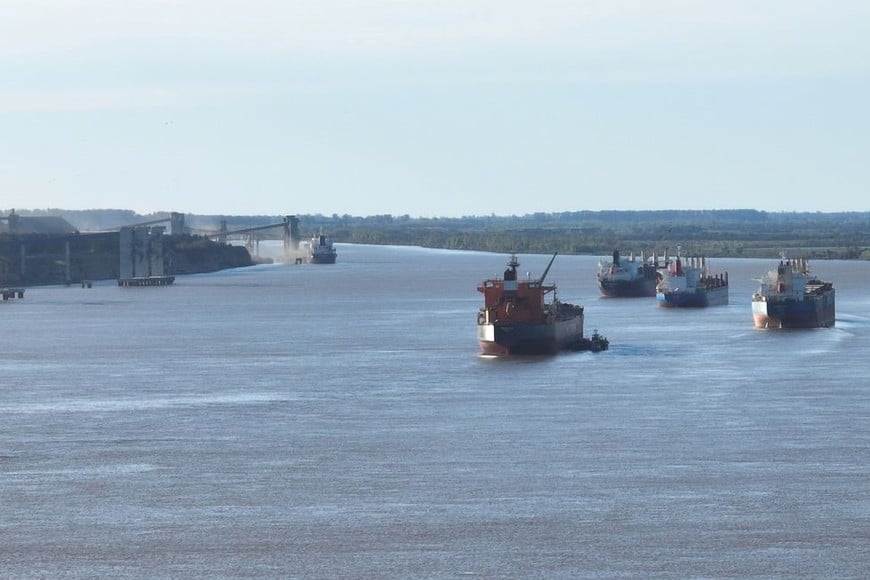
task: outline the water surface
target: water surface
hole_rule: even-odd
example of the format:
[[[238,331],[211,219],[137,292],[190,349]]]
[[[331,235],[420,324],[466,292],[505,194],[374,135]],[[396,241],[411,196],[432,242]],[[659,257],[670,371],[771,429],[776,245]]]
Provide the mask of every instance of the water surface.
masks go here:
[[[28,289],[25,299],[0,304],[0,516],[0,575],[7,577],[548,577],[865,577],[870,559],[870,263],[814,261],[810,267],[837,287],[837,325],[834,329],[776,332],[753,329],[749,300],[770,261],[710,259],[712,270],[729,270],[732,302],[727,306],[688,311],[661,309],[653,299],[600,299],[595,285],[596,257],[559,256],[549,274],[563,300],[585,305],[587,331],[597,328],[611,340],[610,351],[500,360],[479,357],[474,324],[481,299],[476,282],[503,271],[507,255],[339,244],[339,262],[333,266],[270,265],[179,278],[171,288],[121,288],[102,282],[91,289],[52,287]],[[538,276],[550,257],[520,256],[520,270]]]

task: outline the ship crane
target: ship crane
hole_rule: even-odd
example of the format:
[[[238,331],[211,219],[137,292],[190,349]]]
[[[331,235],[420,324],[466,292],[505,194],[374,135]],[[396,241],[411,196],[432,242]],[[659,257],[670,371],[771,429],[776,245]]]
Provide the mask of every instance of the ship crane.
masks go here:
[[[538,281],[538,285],[543,285],[544,280],[546,277],[557,255],[557,252],[553,254],[553,255],[543,273]]]

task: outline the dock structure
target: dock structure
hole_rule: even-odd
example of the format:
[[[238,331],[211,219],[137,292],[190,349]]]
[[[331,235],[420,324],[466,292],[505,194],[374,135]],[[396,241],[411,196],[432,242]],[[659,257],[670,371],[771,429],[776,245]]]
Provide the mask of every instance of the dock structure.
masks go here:
[[[165,286],[174,283],[175,277],[166,273],[163,241],[164,227],[135,226],[122,228],[120,232],[120,275],[118,279],[118,285],[122,287],[157,286]]]
[[[1,257],[0,258],[0,296],[2,296],[2,300],[5,301],[15,297],[23,298],[24,294],[24,288],[18,287],[6,287],[9,268],[9,264],[7,260]]]
[[[118,282],[118,286],[125,287],[148,286],[164,286],[172,284],[175,280],[175,276],[157,276],[139,277],[119,279]]]
[[[283,228],[283,262],[290,263],[296,258],[300,247],[299,220],[296,215],[288,215],[283,218],[282,222],[230,230],[226,220],[221,221],[219,231],[206,234],[221,244],[226,244],[230,236],[244,235],[246,248],[252,256],[259,256],[259,247],[260,235],[264,230]],[[302,263],[297,258],[296,263]]]
[[[20,299],[24,298],[24,288],[0,288],[0,295],[2,295],[2,300],[5,301],[16,297]]]

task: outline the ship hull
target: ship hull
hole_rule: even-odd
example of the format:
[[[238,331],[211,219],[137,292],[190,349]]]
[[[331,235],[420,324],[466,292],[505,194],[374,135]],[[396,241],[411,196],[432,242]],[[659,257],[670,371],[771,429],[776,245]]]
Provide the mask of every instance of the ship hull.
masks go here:
[[[571,319],[558,321],[548,324],[478,324],[478,338],[482,354],[499,356],[508,355],[527,355],[554,354],[562,350],[569,348],[583,339],[583,317],[576,317]]]
[[[728,304],[728,286],[723,286],[707,290],[703,289],[697,290],[693,292],[683,291],[674,291],[658,292],[656,295],[659,306],[670,308],[696,308]]]
[[[796,300],[792,299],[776,300],[752,300],[752,310],[755,328],[782,328],[786,329],[831,327],[835,325],[835,307],[834,292],[832,291],[812,299]]]
[[[317,255],[315,254],[308,257],[308,263],[313,264],[336,264],[336,254],[331,254]]]
[[[602,278],[598,280],[599,290],[603,296],[616,298],[623,297],[652,297],[656,295],[656,278],[639,278],[632,280],[623,280]]]

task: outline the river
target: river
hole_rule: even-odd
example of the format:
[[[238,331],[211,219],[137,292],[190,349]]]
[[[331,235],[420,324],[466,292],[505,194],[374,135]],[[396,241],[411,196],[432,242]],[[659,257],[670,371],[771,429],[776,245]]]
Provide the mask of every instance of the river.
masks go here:
[[[772,260],[709,259],[712,272],[729,271],[730,305],[687,311],[658,308],[654,299],[604,299],[595,288],[596,256],[559,256],[548,274],[562,300],[585,305],[587,333],[596,328],[612,342],[610,350],[502,360],[479,357],[475,331],[479,281],[504,271],[507,255],[338,244],[338,263],[332,266],[274,264],[179,278],[172,287],[120,288],[108,281],[92,287],[33,287],[24,297],[0,304],[0,576],[9,578],[338,577],[513,577],[520,578],[773,577],[864,578],[870,563],[870,262],[811,262],[814,271],[837,287],[837,327],[805,331],[754,330],[749,299]],[[539,275],[550,257],[520,255],[520,271]]]

